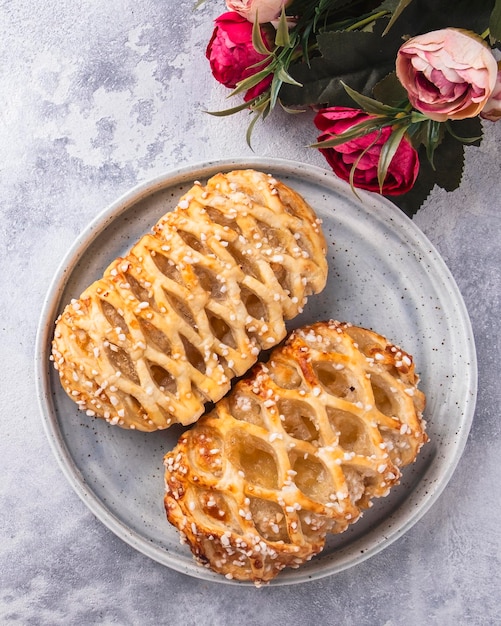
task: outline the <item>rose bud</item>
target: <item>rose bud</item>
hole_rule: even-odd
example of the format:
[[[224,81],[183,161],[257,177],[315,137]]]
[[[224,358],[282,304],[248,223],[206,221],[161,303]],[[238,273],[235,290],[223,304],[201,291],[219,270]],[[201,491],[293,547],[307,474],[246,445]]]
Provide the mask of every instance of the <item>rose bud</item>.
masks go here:
[[[449,28],[431,32],[412,38],[402,45],[397,54],[396,65],[397,76],[407,92],[411,105],[434,121],[444,122],[448,119],[455,120],[473,117],[480,113],[495,87],[497,72],[497,64],[489,47],[477,36],[455,29]]]

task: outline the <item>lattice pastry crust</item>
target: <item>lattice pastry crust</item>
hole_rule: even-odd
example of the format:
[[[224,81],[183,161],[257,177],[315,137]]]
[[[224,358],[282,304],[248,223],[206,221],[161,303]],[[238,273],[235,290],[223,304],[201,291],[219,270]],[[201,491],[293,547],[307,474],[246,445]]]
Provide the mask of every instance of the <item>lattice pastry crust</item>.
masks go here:
[[[64,389],[89,416],[103,417],[112,424],[144,431],[163,429],[176,422],[191,424],[202,414],[206,402],[218,400],[229,390],[231,379],[244,373],[254,364],[260,351],[275,345],[286,335],[285,320],[292,318],[302,311],[307,296],[324,289],[327,273],[326,246],[319,222],[313,211],[297,193],[268,175],[251,170],[240,170],[212,177],[204,187],[198,182],[182,197],[174,210],[166,214],[125,256],[112,262],[102,276],[66,307],[56,324],[52,356]]]
[[[285,567],[297,567],[322,550],[327,533],[340,533],[359,518],[373,497],[385,496],[401,476],[400,468],[412,462],[427,439],[422,413],[426,396],[417,388],[418,380],[411,356],[372,331],[333,321],[319,323],[294,331],[284,345],[274,350],[268,363],[256,365],[251,374],[237,383],[232,391],[192,428],[181,436],[177,446],[165,456],[165,504],[168,520],[181,531],[181,540],[188,543],[197,560],[228,578],[253,581],[258,584],[271,580]]]

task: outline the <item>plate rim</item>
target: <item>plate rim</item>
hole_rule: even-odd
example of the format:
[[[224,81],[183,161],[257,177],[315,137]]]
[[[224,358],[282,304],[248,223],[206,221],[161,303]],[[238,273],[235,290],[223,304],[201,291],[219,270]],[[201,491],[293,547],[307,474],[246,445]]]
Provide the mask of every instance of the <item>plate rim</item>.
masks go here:
[[[302,162],[278,158],[257,157],[253,158],[240,157],[199,162],[170,169],[134,185],[100,211],[79,233],[57,267],[44,297],[35,340],[35,384],[39,409],[45,434],[59,466],[70,485],[87,507],[103,525],[140,553],[173,570],[205,581],[245,585],[253,584],[226,579],[194,563],[192,568],[159,557],[158,548],[146,538],[130,528],[109,510],[85,481],[70,453],[57,426],[57,417],[51,404],[50,365],[47,351],[52,336],[53,324],[64,289],[81,256],[96,237],[111,223],[132,206],[163,188],[194,180],[195,176],[206,178],[220,170],[227,171],[233,168],[248,168],[286,172],[306,177],[329,177],[328,186],[344,196],[353,193],[349,185],[324,168]],[[468,354],[470,382],[462,420],[458,433],[454,453],[439,481],[428,485],[427,494],[416,511],[405,516],[404,522],[362,552],[359,548],[372,534],[376,535],[377,527],[340,550],[337,554],[347,552],[334,565],[321,563],[314,574],[294,569],[294,578],[289,578],[286,571],[269,583],[276,586],[308,582],[335,574],[361,563],[395,542],[422,518],[439,498],[454,473],[465,448],[475,411],[478,386],[478,367],[473,330],[467,308],[455,279],[436,247],[413,221],[385,197],[356,189],[361,202],[382,206],[393,212],[394,225],[410,230],[414,240],[425,246],[433,256],[441,277],[446,278],[453,293],[469,350]],[[357,548],[356,556],[350,554]]]

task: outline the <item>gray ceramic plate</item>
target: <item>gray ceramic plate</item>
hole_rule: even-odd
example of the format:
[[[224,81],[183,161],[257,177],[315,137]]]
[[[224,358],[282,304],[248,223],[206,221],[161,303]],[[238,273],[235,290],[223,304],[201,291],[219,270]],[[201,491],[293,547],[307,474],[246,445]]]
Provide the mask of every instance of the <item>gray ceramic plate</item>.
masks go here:
[[[71,297],[78,297],[85,287],[99,277],[109,262],[129,249],[176,201],[195,179],[203,181],[219,171],[247,167],[270,172],[299,191],[322,218],[328,243],[329,279],[324,293],[311,298],[302,316],[292,321],[291,328],[311,321],[333,318],[372,328],[413,354],[428,398],[426,413],[431,441],[424,448],[416,464],[405,469],[403,481],[387,498],[378,501],[350,531],[330,539],[323,553],[298,570],[284,571],[272,584],[293,584],[332,574],[354,565],[379,551],[407,531],[431,506],[448,482],[463,451],[473,415],[476,393],[476,359],[472,331],[463,300],[453,279],[441,257],[417,227],[393,205],[374,195],[360,193],[360,198],[328,171],[303,164],[284,161],[255,159],[251,161],[233,160],[180,169],[138,186],[104,211],[80,236],[62,264],[50,288],[41,319],[37,340],[37,380],[44,426],[54,452],[69,482],[93,513],[118,536],[138,550],[168,567],[199,578],[223,582],[229,581],[194,563],[188,548],[180,544],[177,531],[167,523],[163,508],[163,454],[174,446],[181,431],[177,428],[151,434],[127,431],[84,416],[66,396],[48,359],[54,320]]]

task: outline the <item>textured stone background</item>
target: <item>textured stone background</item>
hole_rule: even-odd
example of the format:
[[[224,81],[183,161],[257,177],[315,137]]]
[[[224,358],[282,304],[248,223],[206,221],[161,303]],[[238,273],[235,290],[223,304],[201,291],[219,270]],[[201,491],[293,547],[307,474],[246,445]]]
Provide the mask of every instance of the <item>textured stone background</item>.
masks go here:
[[[486,125],[487,136],[480,148],[468,148],[463,185],[451,194],[435,189],[414,220],[438,248],[459,284],[472,320],[479,358],[479,401],[469,441],[455,474],[438,502],[406,535],[377,556],[346,572],[301,586],[255,589],[224,586],[192,579],[172,571],[137,553],[98,522],[74,493],[55,462],[42,429],[34,383],[34,342],[39,315],[52,275],[75,237],[99,211],[136,183],[174,167],[220,158],[253,156],[245,142],[246,113],[224,120],[206,115],[202,110],[226,108],[226,90],[213,82],[203,55],[214,17],[225,9],[214,0],[194,12],[192,0],[106,0],[69,0],[55,1],[0,0],[0,205],[1,209],[0,342],[2,346],[0,468],[0,623],[4,624],[251,625],[290,623],[396,626],[501,623],[499,575],[501,564],[500,438],[499,327],[501,282],[499,149],[501,144],[501,125]],[[292,159],[325,166],[320,156],[304,147],[316,137],[307,114],[300,118],[277,114],[269,125],[255,128],[254,154]]]

